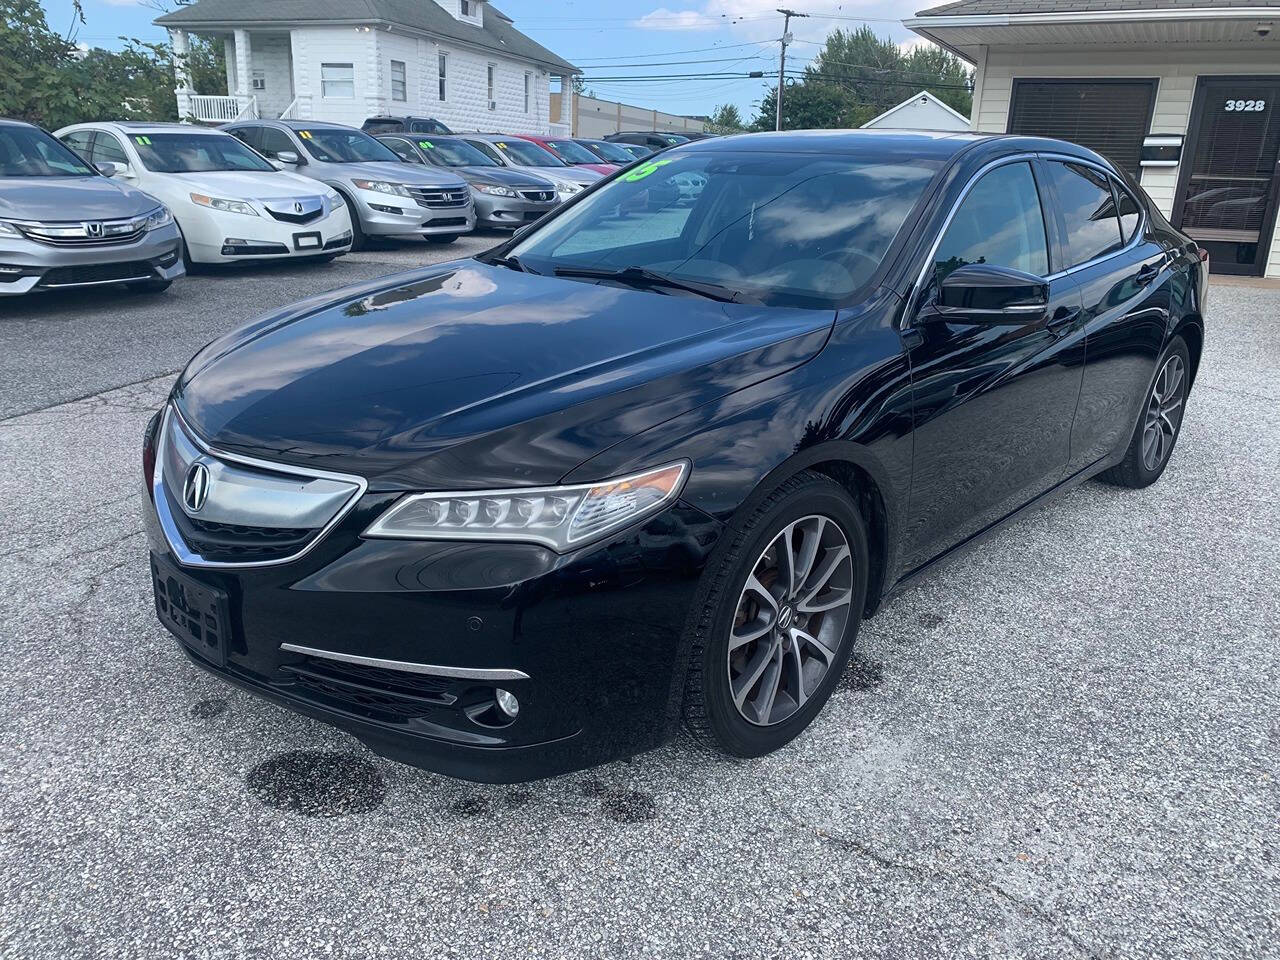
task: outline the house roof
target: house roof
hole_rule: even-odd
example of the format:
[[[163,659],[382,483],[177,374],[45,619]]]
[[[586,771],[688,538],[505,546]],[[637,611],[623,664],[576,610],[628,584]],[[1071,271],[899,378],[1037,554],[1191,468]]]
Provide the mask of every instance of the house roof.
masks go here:
[[[292,23],[380,23],[411,29],[495,51],[514,58],[528,60],[567,74],[581,73],[580,69],[516,30],[511,19],[491,5],[486,12],[483,27],[457,20],[432,0],[258,0],[198,0],[159,17],[154,22],[159,26],[198,30],[202,27],[241,28]]]
[[[888,118],[899,111],[923,99],[952,115],[967,129],[970,123],[970,119],[943,102],[926,90],[922,90],[861,125],[865,128],[875,125]]]
[[[1044,14],[1049,13],[1092,13],[1108,11],[1122,11],[1188,9],[1214,9],[1275,7],[1280,9],[1280,0],[1207,0],[957,0],[919,11],[917,17],[939,16]]]

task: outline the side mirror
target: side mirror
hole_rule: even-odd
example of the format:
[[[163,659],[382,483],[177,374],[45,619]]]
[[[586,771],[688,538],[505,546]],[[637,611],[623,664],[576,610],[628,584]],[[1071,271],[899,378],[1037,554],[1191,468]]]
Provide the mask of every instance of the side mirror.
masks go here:
[[[1023,323],[1039,319],[1046,313],[1049,300],[1048,283],[1040,277],[1012,268],[983,264],[970,264],[953,269],[941,282],[936,302],[926,309],[940,319],[954,319],[977,323]]]
[[[124,178],[131,177],[132,174],[127,164],[123,164],[107,161],[95,163],[96,169],[103,175],[109,177],[119,177]]]
[[[275,159],[281,163],[294,166],[300,165],[301,161],[299,154],[294,151],[279,151],[276,155]]]

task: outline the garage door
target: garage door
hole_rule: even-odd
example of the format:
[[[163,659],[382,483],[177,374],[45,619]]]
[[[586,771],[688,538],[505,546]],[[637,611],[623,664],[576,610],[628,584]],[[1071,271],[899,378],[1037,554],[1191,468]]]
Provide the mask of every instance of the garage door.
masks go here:
[[[1007,132],[1064,139],[1094,150],[1137,177],[1142,141],[1148,132],[1157,84],[1154,79],[1069,81],[1048,79],[1015,79]]]

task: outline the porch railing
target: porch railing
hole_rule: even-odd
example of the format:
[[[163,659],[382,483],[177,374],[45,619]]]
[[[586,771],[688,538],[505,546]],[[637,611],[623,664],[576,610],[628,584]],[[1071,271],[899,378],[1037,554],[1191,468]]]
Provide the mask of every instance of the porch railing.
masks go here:
[[[241,119],[258,117],[258,111],[256,97],[252,96],[241,98],[234,96],[192,95],[190,99],[191,114],[197,120],[203,122],[229,122]]]
[[[280,119],[284,120],[289,119],[302,119],[299,110],[299,98],[295,97],[280,115]]]

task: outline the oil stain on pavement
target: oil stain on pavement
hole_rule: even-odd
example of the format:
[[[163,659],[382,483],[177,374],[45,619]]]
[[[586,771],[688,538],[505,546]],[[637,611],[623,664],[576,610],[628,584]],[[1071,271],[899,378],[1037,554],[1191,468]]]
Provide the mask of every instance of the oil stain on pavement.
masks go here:
[[[189,712],[191,717],[195,719],[210,719],[218,716],[226,711],[228,705],[226,699],[215,698],[198,701],[192,705]]]
[[[334,817],[366,812],[382,805],[386,791],[383,778],[369,761],[352,754],[314,751],[294,751],[275,756],[253,768],[245,779],[250,790],[264,805],[313,817]]]

